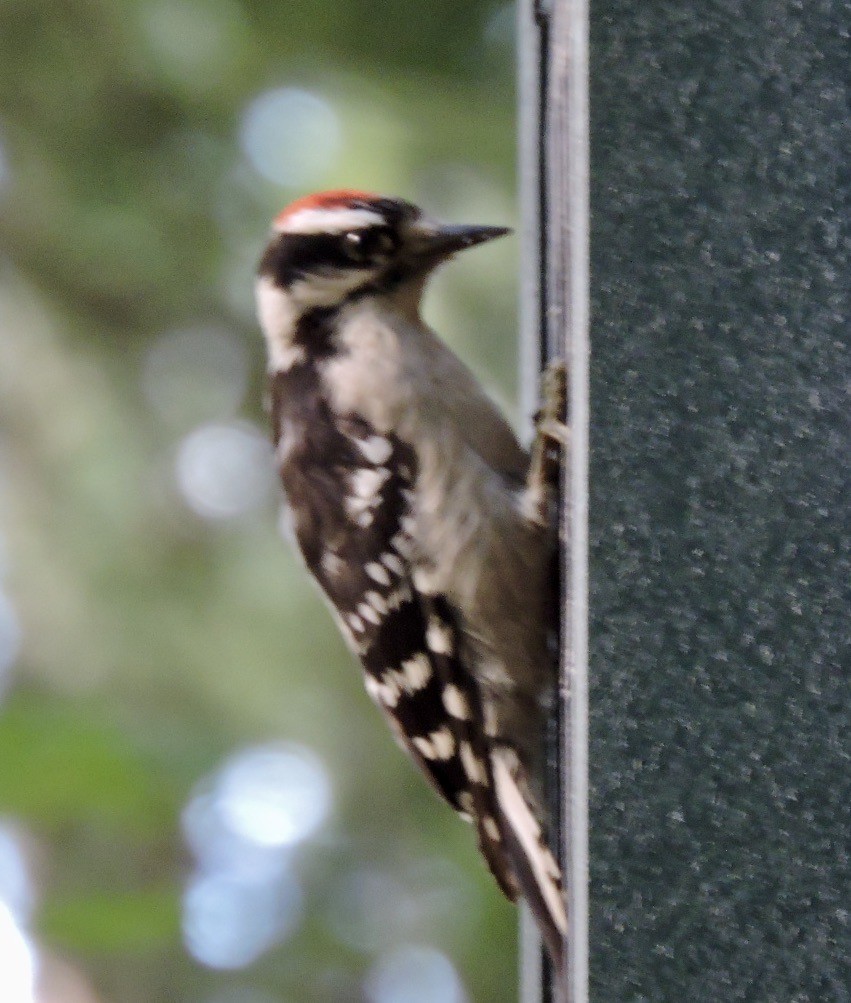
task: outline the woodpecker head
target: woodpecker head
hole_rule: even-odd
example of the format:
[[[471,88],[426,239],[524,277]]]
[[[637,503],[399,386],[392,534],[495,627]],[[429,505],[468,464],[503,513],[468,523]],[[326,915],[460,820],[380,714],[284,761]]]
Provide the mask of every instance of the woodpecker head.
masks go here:
[[[282,211],[274,221],[272,236],[260,262],[257,288],[258,314],[268,339],[280,342],[303,315],[317,308],[331,309],[364,295],[387,295],[409,286],[417,300],[425,279],[432,270],[456,252],[506,234],[507,227],[444,225],[426,216],[418,207],[400,199],[382,197],[355,190],[339,190],[315,194],[299,199]]]

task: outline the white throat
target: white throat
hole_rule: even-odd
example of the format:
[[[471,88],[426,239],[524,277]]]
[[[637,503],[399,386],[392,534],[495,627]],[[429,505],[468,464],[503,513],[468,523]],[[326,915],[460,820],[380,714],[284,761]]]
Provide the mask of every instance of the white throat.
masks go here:
[[[348,293],[364,280],[362,276],[339,275],[322,279],[312,276],[309,281],[296,282],[288,290],[280,289],[269,276],[262,276],[256,281],[255,290],[258,317],[267,343],[269,371],[286,371],[307,359],[305,347],[294,343],[298,320],[311,309],[332,306],[343,301]],[[413,324],[420,324],[419,308],[426,276],[422,275],[401,285],[388,296],[384,305],[390,307],[391,311]]]

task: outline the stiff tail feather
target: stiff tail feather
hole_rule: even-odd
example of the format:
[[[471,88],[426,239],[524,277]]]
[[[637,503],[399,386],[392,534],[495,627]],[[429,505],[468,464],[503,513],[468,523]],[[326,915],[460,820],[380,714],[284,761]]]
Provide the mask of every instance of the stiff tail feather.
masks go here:
[[[564,940],[567,930],[567,915],[560,868],[547,844],[540,820],[518,775],[519,764],[513,749],[496,747],[492,753],[492,768],[503,843],[511,860],[517,882],[535,917],[543,939],[554,965],[557,979],[561,980],[564,969]]]

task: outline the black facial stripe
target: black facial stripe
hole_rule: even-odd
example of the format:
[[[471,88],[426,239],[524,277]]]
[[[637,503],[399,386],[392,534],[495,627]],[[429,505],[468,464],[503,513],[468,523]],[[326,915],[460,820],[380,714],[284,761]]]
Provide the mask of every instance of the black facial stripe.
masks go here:
[[[352,242],[344,232],[337,234],[280,234],[267,248],[260,262],[259,275],[272,278],[279,287],[286,288],[309,275],[336,271],[369,270],[392,256],[399,244],[399,237],[395,228],[381,225],[353,230],[360,239]]]
[[[399,242],[398,233],[385,226],[376,226],[350,231],[342,236],[348,248],[353,260],[361,260],[372,264],[379,265],[384,262],[396,252]]]
[[[342,242],[342,235],[318,234],[289,234],[283,233],[268,247],[260,263],[259,271],[261,275],[271,276],[279,286],[286,288],[307,275],[325,270],[367,267],[367,263],[352,262]]]

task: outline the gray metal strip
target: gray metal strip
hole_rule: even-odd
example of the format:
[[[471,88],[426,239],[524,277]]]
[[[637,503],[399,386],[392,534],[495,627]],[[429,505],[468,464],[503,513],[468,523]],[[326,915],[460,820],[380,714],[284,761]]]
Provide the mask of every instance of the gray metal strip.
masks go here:
[[[588,0],[556,0],[551,13],[547,107],[547,172],[550,275],[547,310],[553,345],[561,342],[569,367],[569,420],[572,444],[564,481],[565,599],[563,634],[562,694],[566,702],[562,716],[562,776],[564,800],[563,853],[569,919],[566,1003],[587,1003],[589,997],[588,882],[588,455],[589,424],[589,117],[588,68],[589,53]]]
[[[526,912],[521,922],[521,1003],[584,1003],[588,1000],[588,675],[587,648],[588,592],[589,253],[588,136],[588,0],[523,0],[519,6],[519,78],[521,247],[521,398],[524,415],[530,415],[537,404],[540,371],[547,358],[562,356],[569,364],[569,420],[571,428],[571,450],[564,481],[564,608],[561,677],[561,775],[550,779],[561,800],[561,811],[556,811],[566,883],[569,918],[567,986],[548,988],[546,967],[542,962],[540,940]]]
[[[519,150],[518,161],[520,222],[520,325],[519,356],[521,417],[523,437],[528,440],[532,433],[532,416],[537,406],[541,368],[546,351],[544,313],[541,293],[543,268],[541,215],[542,197],[542,63],[539,0],[522,0],[518,5],[518,100]],[[536,925],[527,906],[522,902],[520,910],[520,1003],[545,1003],[543,947]]]

